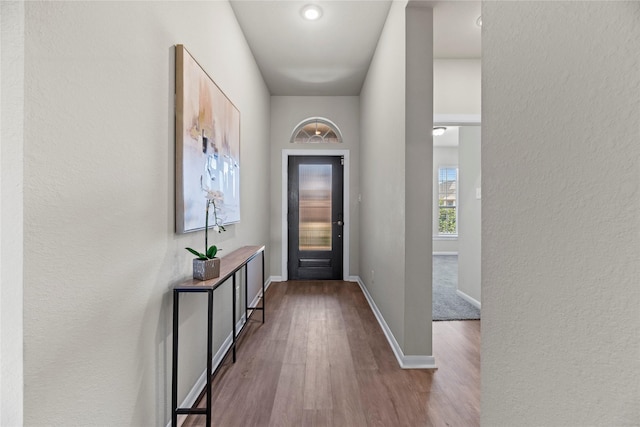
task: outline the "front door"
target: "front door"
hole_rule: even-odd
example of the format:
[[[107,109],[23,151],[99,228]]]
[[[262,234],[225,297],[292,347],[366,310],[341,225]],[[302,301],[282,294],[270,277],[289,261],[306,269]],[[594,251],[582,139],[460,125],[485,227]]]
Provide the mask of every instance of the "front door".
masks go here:
[[[288,167],[288,277],[292,280],[343,280],[343,156],[290,156]]]

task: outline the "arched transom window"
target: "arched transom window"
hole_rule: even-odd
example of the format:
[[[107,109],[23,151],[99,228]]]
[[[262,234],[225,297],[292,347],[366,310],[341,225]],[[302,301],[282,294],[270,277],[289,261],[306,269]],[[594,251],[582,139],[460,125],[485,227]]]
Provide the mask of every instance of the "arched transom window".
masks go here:
[[[319,117],[313,117],[302,121],[293,131],[290,143],[342,143],[342,136],[338,128],[334,123],[327,119]]]

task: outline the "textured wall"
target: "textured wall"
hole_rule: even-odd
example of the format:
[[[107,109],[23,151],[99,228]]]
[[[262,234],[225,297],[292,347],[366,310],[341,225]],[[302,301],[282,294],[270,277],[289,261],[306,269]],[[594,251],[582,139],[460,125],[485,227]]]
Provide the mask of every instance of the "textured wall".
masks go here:
[[[226,253],[242,245],[268,242],[269,170],[269,94],[228,2],[25,2],[25,267],[24,271],[25,425],[165,425],[169,418],[171,391],[171,286],[191,275],[191,257],[183,247],[203,245],[203,232],[174,235],[174,44],[183,43],[241,111],[241,156],[242,220],[215,238]],[[193,295],[183,298],[181,321],[181,366],[180,401],[205,369],[206,299]],[[230,284],[215,294],[214,340],[218,345],[230,332]]]
[[[482,214],[482,424],[487,426],[528,425],[563,426],[607,426],[638,425],[640,418],[640,286],[640,24],[640,2],[483,2],[483,109],[482,150],[483,191]]]
[[[271,270],[276,274],[281,274],[282,266],[282,196],[281,192],[282,178],[282,150],[324,150],[331,149],[350,150],[350,258],[349,275],[358,275],[359,257],[358,247],[359,225],[359,206],[358,202],[359,186],[359,149],[360,145],[359,108],[359,97],[351,96],[340,97],[336,96],[300,96],[296,97],[282,96],[273,96],[271,100],[271,186],[272,190],[271,205]],[[310,117],[324,117],[332,121],[339,127],[344,139],[343,144],[314,144],[306,145],[290,143],[291,134],[298,123]]]
[[[13,426],[22,425],[23,417],[23,247],[23,153],[24,125],[23,117],[24,91],[24,3],[4,1],[0,3],[0,218],[0,415],[0,425]]]

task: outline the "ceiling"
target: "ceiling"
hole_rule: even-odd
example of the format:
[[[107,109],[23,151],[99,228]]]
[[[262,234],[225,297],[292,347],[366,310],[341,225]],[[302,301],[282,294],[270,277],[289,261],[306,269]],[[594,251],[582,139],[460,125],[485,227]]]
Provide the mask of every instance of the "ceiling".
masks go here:
[[[444,134],[440,135],[433,135],[433,147],[458,147],[459,143],[459,126],[446,126],[446,130]]]
[[[272,95],[306,96],[315,95],[333,96],[359,95],[372,57],[391,5],[391,0],[330,0],[326,1],[280,0],[231,0],[231,5],[268,87]],[[480,1],[449,1],[425,1],[434,8],[434,58],[481,58],[480,29],[475,23],[480,14]],[[309,3],[318,4],[322,9],[322,17],[316,21],[307,21],[301,17],[301,8]]]

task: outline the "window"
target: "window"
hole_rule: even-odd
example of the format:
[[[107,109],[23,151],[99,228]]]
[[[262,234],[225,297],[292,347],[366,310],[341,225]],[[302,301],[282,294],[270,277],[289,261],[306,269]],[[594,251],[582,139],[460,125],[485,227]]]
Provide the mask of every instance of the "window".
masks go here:
[[[330,121],[330,120],[318,117],[314,117],[305,120],[298,125],[293,131],[290,143],[342,143],[342,137],[340,132],[336,125]]]
[[[439,216],[438,233],[441,235],[458,235],[457,216],[457,191],[458,169],[454,167],[440,167],[438,173],[439,176],[438,181],[438,194]]]
[[[298,185],[299,191],[299,251],[305,251],[318,250],[331,251],[333,246],[331,241],[332,235],[332,164],[299,164],[299,181]]]

